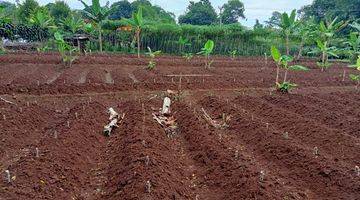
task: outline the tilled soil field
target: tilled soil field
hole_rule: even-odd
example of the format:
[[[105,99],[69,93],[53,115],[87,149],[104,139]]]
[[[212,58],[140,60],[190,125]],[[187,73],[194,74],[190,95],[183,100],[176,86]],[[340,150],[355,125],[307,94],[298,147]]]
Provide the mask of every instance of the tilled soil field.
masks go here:
[[[290,94],[280,94],[272,90],[276,70],[274,64],[260,57],[231,59],[222,57],[215,57],[212,69],[204,69],[204,61],[199,57],[187,62],[181,57],[162,56],[157,61],[157,67],[152,71],[145,70],[148,59],[121,55],[99,55],[83,56],[70,68],[64,68],[57,54],[14,53],[0,57],[0,161],[0,199],[8,200],[29,199],[80,199],[88,200],[117,199],[192,199],[196,200],[281,199],[331,199],[356,200],[360,198],[360,94],[348,78],[343,79],[343,72],[350,73],[344,64],[336,63],[333,68],[323,72],[315,67],[315,60],[303,60],[299,63],[312,68],[310,72],[290,73],[289,78],[300,86]],[[183,92],[172,101],[171,110],[176,121],[177,128],[175,135],[170,135],[153,118],[152,114],[158,112],[168,89]],[[124,119],[109,137],[105,137],[102,132],[109,119],[106,110],[111,107],[125,115]],[[216,129],[204,116],[204,111],[215,121],[226,121],[226,125]]]

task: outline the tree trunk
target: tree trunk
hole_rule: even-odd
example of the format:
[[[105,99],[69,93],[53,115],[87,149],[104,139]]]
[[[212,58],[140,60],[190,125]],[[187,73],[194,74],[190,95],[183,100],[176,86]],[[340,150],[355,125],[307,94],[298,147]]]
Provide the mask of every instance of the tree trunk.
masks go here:
[[[322,71],[323,73],[325,65],[326,61],[325,58],[326,60],[326,54],[324,51],[322,54],[322,64],[323,64],[321,72]]]
[[[302,38],[301,42],[298,54],[296,59],[297,61],[301,59],[299,58],[301,58],[304,45],[304,41]]]
[[[276,86],[278,84],[279,80],[279,69],[280,71],[278,64],[277,66],[276,79]]]
[[[140,43],[140,30],[138,27],[137,29],[136,35],[137,39],[137,47],[138,53],[137,51],[138,55],[138,58],[140,58],[140,48],[141,50]]]
[[[99,26],[99,46],[101,54],[103,50],[102,41],[102,31],[100,25]]]
[[[284,77],[284,81],[282,82],[286,82],[287,78],[288,70],[286,69]]]
[[[286,54],[289,55],[290,55],[290,51],[289,42],[289,34],[286,34]]]

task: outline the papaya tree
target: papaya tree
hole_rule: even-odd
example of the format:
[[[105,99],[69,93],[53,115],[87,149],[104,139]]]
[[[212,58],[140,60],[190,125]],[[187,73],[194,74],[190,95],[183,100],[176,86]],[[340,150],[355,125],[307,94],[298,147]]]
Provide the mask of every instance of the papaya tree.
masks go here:
[[[89,19],[97,26],[98,30],[98,32],[99,48],[101,53],[103,51],[102,36],[102,23],[109,15],[111,11],[109,7],[109,1],[103,8],[100,4],[99,0],[92,0],[92,5],[88,5],[82,0],[78,0],[84,5],[85,9],[84,8],[83,12],[88,19]]]
[[[297,87],[297,84],[289,82],[288,79],[288,72],[291,71],[306,71],[310,70],[306,67],[299,65],[289,65],[289,63],[293,61],[294,57],[287,55],[281,55],[280,51],[274,46],[272,46],[271,49],[271,53],[272,57],[275,62],[277,67],[276,76],[276,82],[275,82],[277,90],[278,90],[284,93],[288,93],[292,88]],[[285,70],[284,74],[284,78],[282,82],[279,82],[279,78],[280,68],[284,69]]]
[[[196,53],[199,55],[203,55],[205,58],[205,68],[210,68],[211,65],[213,61],[210,61],[210,56],[214,49],[215,45],[213,40],[208,40],[205,44],[203,48],[202,48],[200,52]]]

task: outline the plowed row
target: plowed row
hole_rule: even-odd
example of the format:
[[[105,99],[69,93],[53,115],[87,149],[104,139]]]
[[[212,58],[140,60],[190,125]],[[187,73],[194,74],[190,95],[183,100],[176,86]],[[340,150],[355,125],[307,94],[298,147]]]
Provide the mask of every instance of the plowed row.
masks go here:
[[[11,175],[11,184],[4,179],[0,183],[0,199],[190,199],[211,199],[335,199],[354,200],[360,198],[360,177],[355,170],[360,164],[360,95],[349,80],[342,81],[343,65],[338,63],[326,73],[316,69],[312,60],[304,60],[300,62],[314,69],[310,72],[290,74],[292,80],[300,84],[301,88],[288,95],[269,92],[274,80],[275,65],[260,58],[239,58],[235,60],[219,57],[215,58],[214,69],[204,70],[202,58],[196,58],[189,62],[177,57],[164,56],[159,59],[157,68],[153,71],[145,70],[147,59],[138,59],[132,56],[106,55],[94,55],[82,58],[71,68],[63,68],[56,54],[16,53],[0,57],[0,96],[17,104],[13,105],[0,100],[0,171],[3,176],[8,169]],[[179,101],[174,99],[171,109],[177,121],[178,131],[174,137],[168,137],[164,130],[151,116],[162,107],[162,102],[166,89],[180,89],[184,92]],[[110,106],[125,115],[125,119],[110,137],[102,136],[102,130],[108,119],[106,111]],[[224,114],[231,116],[226,129],[213,128],[204,118],[202,108],[215,120],[221,120]],[[180,78],[167,75],[197,75]]]

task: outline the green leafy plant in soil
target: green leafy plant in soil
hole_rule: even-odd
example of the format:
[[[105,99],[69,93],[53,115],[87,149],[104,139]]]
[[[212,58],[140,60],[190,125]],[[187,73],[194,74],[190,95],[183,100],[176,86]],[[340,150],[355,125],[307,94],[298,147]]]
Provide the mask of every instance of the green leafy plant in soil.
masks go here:
[[[193,58],[193,54],[191,53],[186,53],[183,55],[183,59],[184,58],[188,61],[189,61]]]
[[[129,24],[129,25],[135,29],[135,36],[137,43],[137,52],[138,58],[140,58],[141,40],[141,32],[144,26],[143,14],[142,7],[139,7],[137,12],[133,14],[131,19],[125,19],[125,23]]]
[[[276,63],[277,68],[276,73],[276,80],[275,82],[277,90],[278,90],[284,93],[288,93],[289,91],[298,86],[294,83],[291,83],[291,82],[287,80],[289,70],[290,71],[306,71],[310,70],[306,67],[299,65],[289,65],[289,63],[293,61],[293,57],[288,55],[281,55],[280,51],[274,46],[272,46],[271,49],[271,54],[273,59]],[[280,68],[281,68],[285,70],[284,74],[284,78],[282,82],[279,82],[279,78]]]
[[[64,41],[63,37],[59,32],[55,32],[54,36],[56,45],[59,52],[62,58],[62,61],[65,66],[67,66],[71,67],[73,62],[79,57],[73,54],[77,51],[77,48],[75,48],[70,45]]]
[[[148,52],[146,54],[150,57],[150,61],[149,61],[147,69],[151,70],[155,68],[156,66],[156,62],[155,60],[156,56],[157,56],[161,54],[161,51],[157,51],[153,52],[149,46],[148,48]]]
[[[317,30],[318,34],[317,39],[316,37],[317,48],[310,52],[308,53],[313,54],[320,54],[321,56],[321,62],[317,62],[317,64],[321,69],[323,71],[331,66],[331,64],[329,61],[329,56],[337,57],[339,56],[335,53],[339,50],[335,47],[331,46],[331,43],[335,36],[337,32],[338,32],[348,25],[348,23],[343,21],[338,21],[336,17],[333,21],[326,19],[325,21],[321,21]]]
[[[359,72],[356,74],[350,74],[349,76],[352,81],[356,82],[356,89],[358,89],[360,85],[360,56],[359,56],[355,65],[350,65],[349,67],[356,69]]]
[[[238,50],[232,50],[234,51],[229,51],[229,54],[232,60],[234,60],[235,59],[238,52],[236,51]]]
[[[214,62],[212,61],[210,61],[210,56],[214,49],[215,45],[214,41],[212,40],[208,40],[205,44],[203,48],[202,48],[200,52],[196,53],[199,55],[203,55],[205,58],[205,67],[206,69],[210,68],[212,63]]]

